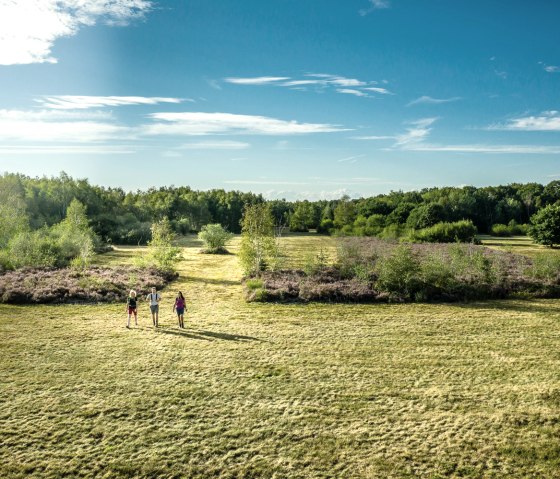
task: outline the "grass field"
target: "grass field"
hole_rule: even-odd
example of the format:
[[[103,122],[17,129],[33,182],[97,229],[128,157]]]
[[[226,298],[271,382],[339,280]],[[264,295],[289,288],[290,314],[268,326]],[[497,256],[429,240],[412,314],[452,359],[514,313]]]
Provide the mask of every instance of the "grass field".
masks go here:
[[[466,304],[346,305],[313,304],[303,305],[247,304],[243,301],[236,255],[200,255],[198,242],[186,238],[180,279],[163,293],[161,329],[152,330],[145,303],[140,306],[140,328],[127,331],[124,305],[19,307],[0,304],[0,478],[36,477],[273,478],[554,478],[560,476],[560,302],[556,300],[487,302]],[[282,240],[296,264],[311,250],[334,251],[331,238],[292,235]],[[189,305],[185,331],[178,330],[172,311],[172,299],[179,288],[186,294]],[[139,248],[120,248],[98,259],[103,264],[130,263]]]

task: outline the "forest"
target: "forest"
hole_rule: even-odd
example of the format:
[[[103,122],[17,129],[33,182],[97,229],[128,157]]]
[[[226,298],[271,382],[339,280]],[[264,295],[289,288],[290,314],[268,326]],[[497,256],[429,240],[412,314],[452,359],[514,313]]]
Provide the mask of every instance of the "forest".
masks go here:
[[[240,233],[244,206],[267,202],[277,225],[296,232],[315,230],[319,233],[347,236],[373,236],[392,239],[407,236],[416,241],[441,242],[459,240],[470,241],[476,233],[486,233],[501,236],[524,234],[531,217],[541,209],[560,200],[560,180],[553,181],[546,185],[532,183],[482,187],[437,187],[408,192],[396,191],[367,198],[308,201],[265,200],[261,194],[219,189],[196,191],[187,186],[173,186],[127,192],[120,188],[110,188],[90,184],[87,179],[75,179],[63,172],[58,177],[33,178],[18,174],[5,173],[0,178],[0,213],[4,235],[23,221],[33,230],[55,225],[63,220],[73,199],[85,205],[90,227],[103,243],[144,245],[151,239],[151,224],[167,217],[175,234],[186,234],[200,231],[204,225],[218,223],[232,233]]]

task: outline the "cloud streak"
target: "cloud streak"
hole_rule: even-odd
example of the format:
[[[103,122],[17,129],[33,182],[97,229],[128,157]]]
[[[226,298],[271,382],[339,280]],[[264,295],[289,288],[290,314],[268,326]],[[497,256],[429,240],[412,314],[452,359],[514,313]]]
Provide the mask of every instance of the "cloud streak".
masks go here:
[[[520,131],[560,131],[560,112],[552,110],[543,112],[538,116],[529,116],[512,119],[504,124],[496,124],[490,126],[486,129],[491,130]]]
[[[113,107],[135,105],[155,105],[163,103],[169,103],[178,104],[184,101],[194,101],[190,99],[163,97],[122,96],[86,96],[65,95],[47,96],[34,100],[39,103],[45,108],[62,110],[100,108],[105,107]]]
[[[317,91],[333,90],[338,93],[345,94],[349,94],[360,97],[370,97],[372,92],[381,95],[394,95],[388,89],[376,86],[378,81],[365,81],[354,78],[348,78],[343,76],[321,73],[310,73],[301,78],[296,78],[276,76],[265,76],[244,78],[242,77],[230,77],[223,79],[224,82],[238,85],[261,86],[272,86],[303,90],[312,88]]]
[[[455,97],[444,99],[433,98],[429,96],[422,96],[408,103],[406,106],[411,106],[421,104],[440,104],[454,102],[458,101],[462,99],[461,97]]]
[[[194,135],[246,134],[251,135],[291,135],[335,132],[348,130],[337,125],[308,123],[302,123],[295,121],[287,121],[263,116],[243,115],[224,113],[187,112],[163,112],[150,114],[149,117],[160,122],[152,124],[144,125],[143,130],[144,135]]]
[[[76,35],[81,28],[99,23],[115,26],[123,26],[135,19],[141,18],[152,9],[152,2],[147,0],[4,0],[0,4],[0,65],[7,65],[41,63],[56,63],[57,59],[51,55],[52,46],[60,38]]]

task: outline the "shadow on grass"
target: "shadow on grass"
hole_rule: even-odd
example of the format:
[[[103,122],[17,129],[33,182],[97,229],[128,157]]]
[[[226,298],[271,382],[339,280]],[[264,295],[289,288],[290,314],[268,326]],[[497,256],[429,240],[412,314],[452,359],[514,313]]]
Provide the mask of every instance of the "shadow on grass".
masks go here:
[[[456,303],[453,305],[463,309],[489,309],[520,312],[527,313],[536,313],[549,314],[553,313],[560,314],[560,301],[556,301],[552,304],[543,304],[539,302],[528,299],[526,300],[518,299],[520,300],[503,300],[487,301],[468,303]]]
[[[196,277],[188,276],[187,275],[186,280],[190,282],[199,282],[214,285],[241,285],[240,281],[220,279],[208,278]]]
[[[242,335],[202,330],[176,329],[172,329],[161,326],[154,331],[160,333],[181,336],[191,339],[205,340],[206,341],[221,340],[243,342],[248,342],[252,341],[261,342],[268,342],[266,341],[255,337]]]

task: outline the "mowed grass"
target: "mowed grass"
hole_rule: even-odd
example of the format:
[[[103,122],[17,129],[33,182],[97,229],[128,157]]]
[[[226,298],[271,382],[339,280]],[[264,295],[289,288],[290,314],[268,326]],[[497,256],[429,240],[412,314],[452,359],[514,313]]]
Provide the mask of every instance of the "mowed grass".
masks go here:
[[[485,235],[478,235],[483,245],[492,248],[512,253],[533,257],[542,254],[560,255],[560,249],[556,248],[551,248],[536,244],[530,237],[526,236],[500,237]]]
[[[405,478],[409,477],[530,478],[560,478],[560,302],[554,300],[489,302],[464,304],[352,305],[311,304],[303,305],[247,304],[242,300],[241,273],[235,255],[199,255],[199,243],[191,238],[183,240],[185,261],[179,265],[181,278],[163,293],[161,330],[152,330],[146,303],[140,305],[140,328],[127,331],[124,305],[23,307],[0,305],[0,401],[0,478],[32,477],[275,478]],[[282,241],[297,263],[311,250],[335,248],[331,239],[313,236],[289,236]],[[185,331],[178,330],[171,308],[175,290],[184,291],[189,303]],[[137,248],[120,248],[98,259],[105,264],[130,263],[139,252]]]

